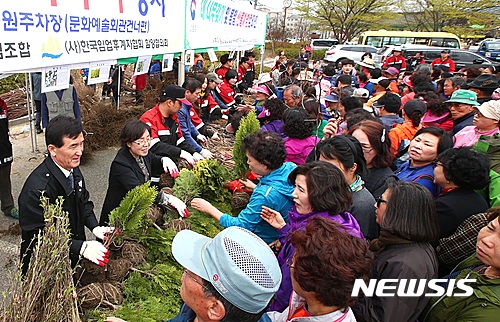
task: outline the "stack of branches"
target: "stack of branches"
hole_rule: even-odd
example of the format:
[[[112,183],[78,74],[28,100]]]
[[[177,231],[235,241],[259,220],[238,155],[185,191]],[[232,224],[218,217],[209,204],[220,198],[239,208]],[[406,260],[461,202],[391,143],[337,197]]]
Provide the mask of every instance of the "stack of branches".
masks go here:
[[[20,268],[16,275],[4,299],[1,317],[1,321],[7,322],[20,321],[67,321],[76,322],[80,321],[75,290],[72,277],[72,272],[69,256],[69,243],[70,235],[68,214],[62,208],[62,198],[58,199],[54,205],[48,204],[48,199],[42,195],[41,200],[42,207],[44,208],[45,226],[43,234],[39,234],[34,240],[35,244],[26,276],[22,277]]]

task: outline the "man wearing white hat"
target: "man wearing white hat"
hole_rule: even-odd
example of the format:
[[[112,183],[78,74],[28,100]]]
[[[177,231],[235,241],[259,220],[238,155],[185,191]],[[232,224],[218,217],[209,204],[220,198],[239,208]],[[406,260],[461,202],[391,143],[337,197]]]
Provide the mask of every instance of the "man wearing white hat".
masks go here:
[[[279,265],[275,255],[266,243],[253,233],[240,227],[232,226],[218,233],[213,239],[188,230],[182,230],[174,238],[172,245],[172,253],[174,257],[184,269],[181,281],[180,295],[184,303],[181,307],[180,312],[171,322],[216,321],[237,321],[256,322],[266,310],[280,285],[282,277]],[[115,318],[108,318],[107,322],[116,322],[124,320]]]

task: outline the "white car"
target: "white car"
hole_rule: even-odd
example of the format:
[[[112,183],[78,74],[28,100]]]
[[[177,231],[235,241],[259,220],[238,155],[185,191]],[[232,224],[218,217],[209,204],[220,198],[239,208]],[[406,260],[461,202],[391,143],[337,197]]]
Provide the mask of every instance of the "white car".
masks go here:
[[[335,66],[338,67],[341,60],[347,58],[352,59],[355,63],[360,61],[362,56],[366,53],[370,53],[373,55],[379,50],[375,47],[366,45],[334,45],[327,50],[325,54],[324,61],[331,62],[335,63]]]

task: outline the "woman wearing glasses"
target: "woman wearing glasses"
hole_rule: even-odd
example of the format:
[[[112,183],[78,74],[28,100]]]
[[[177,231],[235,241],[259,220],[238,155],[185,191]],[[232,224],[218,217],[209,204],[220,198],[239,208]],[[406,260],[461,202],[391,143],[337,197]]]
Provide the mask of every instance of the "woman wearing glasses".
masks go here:
[[[375,258],[372,279],[394,279],[398,281],[405,279],[423,279],[428,280],[437,277],[438,263],[435,252],[430,242],[438,237],[438,225],[434,201],[433,197],[425,187],[414,183],[398,181],[391,185],[377,200],[376,219],[380,226],[380,237],[370,242],[370,249],[375,252]],[[357,321],[416,321],[430,299],[424,296],[416,297],[380,297],[376,296],[370,297],[361,296],[354,310]]]
[[[296,248],[291,243],[290,236],[293,232],[304,229],[309,220],[315,217],[322,217],[339,223],[344,230],[355,237],[363,238],[357,221],[348,211],[352,203],[352,195],[341,171],[329,163],[321,161],[315,161],[303,164],[292,171],[288,177],[289,182],[295,186],[293,193],[294,205],[288,213],[290,224],[286,223],[282,215],[277,211],[267,207],[262,207],[261,218],[278,230],[280,244],[282,245],[278,255],[278,261],[280,265],[282,276],[282,281],[275,300],[270,307],[270,311],[282,311],[288,306],[292,289],[292,281],[290,275],[290,264]]]
[[[169,172],[175,178],[178,174],[178,170],[174,162],[167,157],[160,157],[153,154],[149,153],[151,129],[148,125],[136,119],[132,119],[127,121],[120,134],[121,147],[117,153],[111,165],[109,177],[108,188],[102,210],[100,220],[100,224],[107,225],[109,220],[109,213],[118,206],[128,192],[137,186],[141,185],[150,180],[152,171],[162,171]],[[160,191],[156,197],[155,202],[157,204],[169,205],[175,208],[183,218],[189,215],[185,203],[175,197],[164,193]]]

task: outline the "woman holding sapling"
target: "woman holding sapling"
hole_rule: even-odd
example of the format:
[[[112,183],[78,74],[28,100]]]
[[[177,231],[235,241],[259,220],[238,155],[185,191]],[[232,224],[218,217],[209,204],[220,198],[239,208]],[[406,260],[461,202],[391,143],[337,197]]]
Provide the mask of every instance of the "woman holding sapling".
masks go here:
[[[223,227],[238,226],[252,231],[267,243],[272,243],[278,239],[278,231],[259,216],[263,206],[265,206],[276,210],[288,221],[287,213],[293,202],[292,198],[293,186],[288,180],[288,176],[296,166],[290,162],[285,162],[286,152],[284,144],[280,135],[274,132],[260,130],[248,136],[243,140],[243,148],[246,152],[249,167],[256,175],[261,176],[258,184],[254,189],[247,207],[241,211],[237,217],[233,217],[229,214],[225,214],[216,208],[209,202],[201,198],[194,198],[191,203],[192,208],[209,214],[217,220]]]
[[[100,225],[107,225],[109,220],[109,215],[111,211],[117,207],[126,195],[128,191],[151,180],[151,174],[154,169],[163,169],[162,171],[169,172],[173,178],[178,177],[178,169],[174,162],[168,157],[160,157],[148,152],[151,141],[151,129],[148,125],[137,119],[132,119],[127,121],[122,130],[120,135],[121,147],[117,153],[111,165],[108,184],[108,188],[102,210],[100,220]],[[168,205],[176,209],[182,217],[188,217],[189,213],[184,202],[173,196],[159,191],[154,202],[158,204]]]

